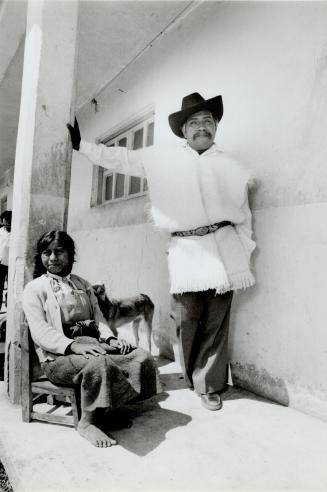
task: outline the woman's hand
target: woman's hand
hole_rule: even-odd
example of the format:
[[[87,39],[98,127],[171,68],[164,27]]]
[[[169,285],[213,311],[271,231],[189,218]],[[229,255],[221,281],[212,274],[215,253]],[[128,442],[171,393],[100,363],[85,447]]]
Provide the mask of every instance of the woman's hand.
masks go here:
[[[109,345],[117,349],[123,354],[128,354],[134,348],[130,343],[123,339],[111,339]]]
[[[90,355],[95,356],[103,355],[107,352],[100,346],[95,345],[86,343],[73,342],[70,346],[70,348],[71,352],[75,354],[82,355],[86,358],[87,358],[88,360]]]

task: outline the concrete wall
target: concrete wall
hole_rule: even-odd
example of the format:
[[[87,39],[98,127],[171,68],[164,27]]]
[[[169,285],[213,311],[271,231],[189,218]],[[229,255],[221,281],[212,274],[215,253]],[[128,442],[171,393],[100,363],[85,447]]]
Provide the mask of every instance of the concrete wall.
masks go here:
[[[225,113],[217,134],[217,144],[246,162],[258,179],[258,187],[251,197],[254,214],[255,237],[258,247],[254,256],[257,285],[247,292],[237,294],[234,299],[230,343],[234,381],[272,399],[322,417],[326,416],[327,385],[325,375],[327,371],[325,320],[327,316],[327,304],[323,302],[323,293],[326,289],[327,254],[325,225],[327,213],[326,197],[327,191],[325,164],[327,153],[327,38],[325,26],[327,7],[326,2],[222,2],[204,2],[162,36],[160,40],[97,97],[99,111],[95,113],[91,104],[84,107],[79,116],[83,137],[93,140],[150,104],[155,104],[155,142],[163,143],[177,139],[169,132],[166,115],[178,109],[183,95],[197,91],[208,97],[223,93]],[[125,203],[89,209],[92,168],[82,156],[74,155],[69,222],[69,229],[79,245],[79,262],[75,270],[95,281],[99,275],[109,285],[112,295],[126,295],[138,290],[149,292],[160,309],[161,330],[168,329],[168,284],[165,256],[165,238],[145,224],[144,198],[136,198]]]

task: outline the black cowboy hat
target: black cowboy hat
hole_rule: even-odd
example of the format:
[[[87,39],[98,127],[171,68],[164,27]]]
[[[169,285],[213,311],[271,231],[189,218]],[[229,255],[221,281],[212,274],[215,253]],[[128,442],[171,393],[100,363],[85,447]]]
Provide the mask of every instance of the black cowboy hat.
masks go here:
[[[170,126],[174,134],[179,137],[184,138],[182,131],[182,127],[186,120],[193,114],[200,111],[207,110],[211,112],[214,118],[217,118],[219,123],[223,115],[223,108],[222,97],[221,95],[213,97],[213,98],[206,100],[198,93],[193,93],[184,97],[182,101],[182,106],[180,111],[170,114],[168,118]]]

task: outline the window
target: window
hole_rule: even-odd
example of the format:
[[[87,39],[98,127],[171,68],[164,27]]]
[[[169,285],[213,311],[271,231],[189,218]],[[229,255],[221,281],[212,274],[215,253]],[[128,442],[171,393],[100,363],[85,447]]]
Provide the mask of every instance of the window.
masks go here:
[[[95,165],[95,179],[98,186],[93,186],[93,190],[96,190],[96,196],[94,196],[90,205],[98,205],[103,203],[120,201],[143,195],[145,195],[148,189],[146,178],[143,178],[114,172]],[[99,142],[104,144],[109,147],[117,146],[126,147],[127,149],[136,150],[153,145],[154,137],[154,116],[152,111],[151,113],[126,127],[115,134],[99,140]]]

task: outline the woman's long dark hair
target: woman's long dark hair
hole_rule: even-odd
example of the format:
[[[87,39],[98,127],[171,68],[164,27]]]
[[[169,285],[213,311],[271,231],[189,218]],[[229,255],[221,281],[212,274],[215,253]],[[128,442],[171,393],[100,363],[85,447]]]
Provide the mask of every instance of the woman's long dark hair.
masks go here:
[[[43,266],[41,258],[42,252],[47,249],[50,244],[54,241],[57,241],[59,245],[67,251],[71,270],[74,262],[75,262],[75,254],[76,256],[75,244],[73,240],[66,232],[58,230],[53,230],[43,234],[37,243],[36,249],[36,253],[34,257],[35,265],[34,269],[33,278],[37,278],[46,272],[46,268]]]

